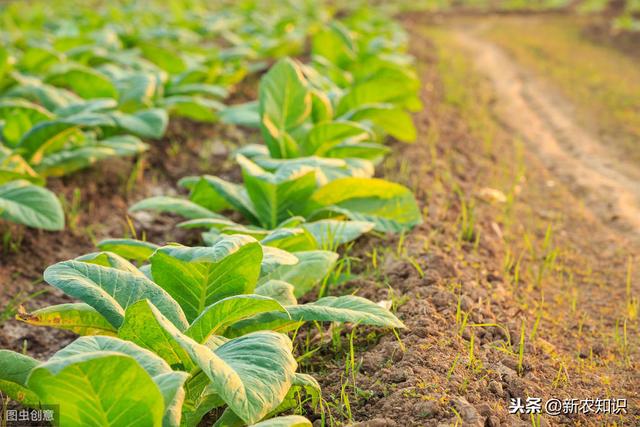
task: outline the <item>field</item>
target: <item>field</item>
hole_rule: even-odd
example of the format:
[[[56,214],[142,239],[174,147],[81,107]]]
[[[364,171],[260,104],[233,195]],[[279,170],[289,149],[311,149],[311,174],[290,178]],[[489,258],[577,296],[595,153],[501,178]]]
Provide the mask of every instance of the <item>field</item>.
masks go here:
[[[0,2],[0,315],[0,426],[428,426],[634,426],[640,424],[640,45],[640,5],[635,2],[575,1],[420,1],[334,3],[321,1],[205,2],[199,0],[60,2]]]

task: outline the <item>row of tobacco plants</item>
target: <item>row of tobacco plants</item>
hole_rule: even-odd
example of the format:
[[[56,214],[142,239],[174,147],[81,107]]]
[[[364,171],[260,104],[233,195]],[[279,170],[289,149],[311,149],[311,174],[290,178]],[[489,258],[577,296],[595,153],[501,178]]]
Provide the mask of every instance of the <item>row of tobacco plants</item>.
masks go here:
[[[165,127],[167,113],[197,119],[209,119],[259,129],[264,144],[243,146],[232,155],[242,172],[242,182],[230,182],[211,175],[185,177],[179,183],[189,191],[188,198],[161,196],[142,200],[130,207],[130,211],[149,210],[185,217],[178,227],[202,229],[202,246],[166,245],[131,239],[110,239],[98,243],[99,251],[47,267],[44,280],[79,302],[50,306],[17,317],[28,324],[70,330],[81,336],[44,362],[19,353],[0,349],[0,390],[24,406],[60,405],[57,423],[64,426],[109,425],[196,426],[204,420],[218,426],[311,426],[310,421],[299,415],[280,415],[306,406],[322,417],[321,390],[314,377],[299,372],[290,337],[306,322],[346,322],[388,329],[405,327],[385,306],[354,295],[324,296],[340,271],[339,248],[368,232],[403,233],[421,222],[421,214],[411,190],[401,185],[374,177],[375,166],[388,154],[387,138],[412,141],[416,136],[410,113],[422,109],[413,58],[406,54],[406,36],[398,25],[369,11],[351,14],[341,20],[329,19],[324,9],[290,7],[277,24],[257,9],[241,9],[228,25],[230,10],[199,20],[194,29],[167,25],[149,34],[135,24],[135,36],[125,32],[91,33],[98,46],[82,44],[88,35],[60,37],[52,43],[82,62],[55,72],[26,88],[17,81],[12,93],[48,93],[61,82],[75,93],[105,88],[103,93],[84,93],[88,99],[50,110],[35,98],[10,101],[25,108],[11,111],[38,120],[33,111],[43,112],[42,121],[9,134],[15,136],[13,149],[33,178],[73,170],[88,163],[81,151],[131,144],[142,147],[136,136],[159,136]],[[280,58],[261,76],[257,101],[226,107],[214,98],[223,96],[222,79],[238,80],[240,67],[249,72],[264,68],[255,58]],[[207,31],[226,26],[225,39],[245,43],[212,53],[190,37],[210,40]],[[151,88],[139,85],[149,81],[135,64],[164,71]],[[163,37],[180,44],[180,49],[147,47]],[[288,56],[301,52],[308,38],[310,59],[305,64]],[[42,144],[30,142],[50,128],[62,130]],[[28,64],[44,64],[52,52],[38,51],[40,61],[22,59]],[[105,39],[122,44],[112,53],[102,45]],[[321,297],[313,302],[297,302],[312,293]],[[78,125],[80,117],[90,117],[94,126]],[[138,151],[113,149],[112,156]],[[118,96],[107,101],[101,95]]]

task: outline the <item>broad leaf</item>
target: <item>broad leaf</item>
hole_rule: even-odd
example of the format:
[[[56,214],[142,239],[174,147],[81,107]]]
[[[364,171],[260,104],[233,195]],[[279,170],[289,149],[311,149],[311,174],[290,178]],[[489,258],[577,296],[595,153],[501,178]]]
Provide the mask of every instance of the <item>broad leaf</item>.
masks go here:
[[[63,150],[47,154],[38,160],[34,167],[40,173],[46,176],[60,176],[67,175],[73,172],[89,166],[100,160],[112,157],[122,157],[131,156],[142,152],[147,149],[147,145],[132,135],[117,135],[109,138],[93,142],[89,142],[82,146],[71,148],[64,148]]]
[[[83,303],[68,303],[41,308],[30,313],[18,313],[17,319],[36,326],[47,326],[71,331],[79,335],[116,335],[116,329],[97,311],[92,307]]]
[[[156,310],[154,310],[151,304],[148,300],[142,300],[130,305],[125,312],[124,322],[118,330],[118,337],[132,342],[151,351],[160,357],[174,369],[190,372],[195,366],[187,352],[173,336],[167,330],[171,328],[166,325],[169,321]]]
[[[138,261],[145,261],[152,255],[159,246],[149,242],[132,239],[105,239],[98,243],[97,247],[103,251],[115,253],[126,259]]]
[[[123,420],[135,420],[138,424],[161,426],[165,406],[161,392],[150,376],[136,361],[133,357],[114,352],[91,352],[48,362],[34,369],[28,381],[29,388],[35,391],[42,401],[60,406],[60,424],[66,426],[91,426],[100,427],[110,425],[116,425]],[[135,393],[129,393],[124,390],[135,390]]]
[[[370,122],[381,129],[386,133],[401,141],[408,142],[412,142],[416,140],[417,132],[410,114],[401,109],[388,104],[377,104],[373,105],[367,105],[351,112],[341,118],[358,122]]]
[[[220,120],[224,123],[235,125],[246,126],[252,128],[258,128],[260,125],[260,115],[258,103],[259,102],[255,101],[241,104],[228,106],[221,111],[219,113]]]
[[[205,205],[221,206],[225,206],[222,201],[226,202],[226,205],[231,207],[239,212],[251,222],[258,223],[258,214],[244,187],[238,184],[232,183],[213,176],[204,176],[193,190],[191,197],[201,203],[205,203]],[[210,196],[213,191],[217,196],[212,196],[207,203],[202,200]],[[203,218],[206,216],[202,215],[200,217],[192,216],[191,219]],[[218,215],[216,217],[224,218]],[[183,179],[180,183],[184,183]]]
[[[185,332],[186,335],[203,344],[208,339],[210,335],[223,335],[224,331],[227,326],[239,321],[264,312],[277,311],[285,311],[278,301],[264,296],[248,294],[250,295],[238,295],[225,298],[209,306],[196,318]]]
[[[93,69],[76,65],[69,65],[49,75],[45,81],[50,84],[70,89],[83,98],[118,98],[117,90],[112,82],[105,76],[99,72]]]
[[[310,421],[304,417],[297,415],[291,415],[285,416],[272,418],[252,425],[251,427],[311,427],[312,425]]]
[[[260,284],[264,284],[270,280],[280,280],[292,284],[295,288],[295,296],[299,297],[307,293],[322,281],[330,272],[333,268],[338,258],[338,254],[330,251],[317,250],[313,251],[305,251],[293,253],[300,260],[297,264],[289,266],[280,266],[274,269],[270,272],[261,276],[260,280]]]
[[[270,280],[255,288],[255,294],[272,298],[285,306],[297,304],[297,300],[294,294],[294,286],[286,282],[279,280]]]
[[[315,189],[316,185],[315,172],[313,168],[302,165],[286,166],[279,168],[274,174],[267,172],[240,154],[237,159],[242,168],[244,181],[249,197],[253,203],[261,225],[266,228],[274,228],[281,222],[299,212]]]
[[[325,156],[330,149],[339,144],[346,141],[371,141],[374,137],[369,129],[360,124],[346,121],[329,121],[316,124],[309,132],[304,143],[302,151],[304,155],[312,155]]]
[[[145,199],[136,203],[129,208],[129,212],[134,212],[144,210],[152,210],[160,212],[166,212],[179,215],[189,219],[206,218],[219,218],[221,216],[199,205],[188,200],[174,197],[162,196],[157,196]]]
[[[200,315],[204,309],[219,300],[234,295],[250,293],[254,288],[259,275],[262,258],[261,245],[254,239],[247,236],[236,235],[225,237],[212,247],[196,247],[168,246],[158,249],[150,259],[152,275],[155,281],[167,291],[181,306],[190,322]]]
[[[319,221],[305,223],[301,227],[307,231],[312,235],[319,246],[318,247],[324,249],[334,250],[339,246],[356,239],[362,235],[370,231],[374,228],[375,224],[371,222],[359,221],[317,220]]]
[[[292,349],[291,341],[284,335],[271,332],[258,332],[225,342],[221,340],[213,349],[197,342],[183,334],[164,318],[153,305],[147,304],[158,324],[165,329],[166,333],[187,352],[189,356],[211,381],[201,393],[211,396],[216,393],[224,403],[247,423],[258,421],[279,405],[284,398],[292,383],[297,364],[291,353]],[[203,415],[194,406],[196,397],[187,390],[189,396],[191,411],[197,412],[191,416],[197,420],[196,414]],[[206,398],[208,408],[214,407],[218,401]]]
[[[204,363],[203,354],[197,356],[200,360],[200,367],[212,381],[211,386],[223,399],[232,411],[239,415],[247,423],[256,422],[278,406],[285,397],[290,387],[297,364],[291,353],[292,346],[289,338],[284,335],[271,332],[257,332],[227,342],[214,351],[215,358],[210,358]]]
[[[351,295],[347,296],[322,298],[312,303],[286,306],[287,313],[273,312],[261,314],[253,318],[241,321],[230,327],[227,336],[234,337],[261,330],[289,331],[295,329],[300,323],[309,321],[324,322],[334,322],[362,324],[388,328],[404,328],[404,324],[389,311],[367,299],[356,296]]]
[[[27,380],[31,371],[40,363],[29,356],[8,350],[0,349],[0,390],[10,398],[25,406],[36,406],[39,402],[38,396],[27,387]]]
[[[290,315],[290,319],[300,321],[315,321],[346,322],[384,327],[404,328],[403,323],[394,316],[390,311],[367,299],[352,295],[336,297],[325,297],[311,303],[286,307]],[[272,315],[278,315],[276,312]]]
[[[47,268],[44,273],[44,280],[73,297],[81,300],[95,309],[102,315],[115,327],[119,327],[122,323],[126,307],[142,299],[148,299],[168,318],[179,328],[183,330],[188,326],[184,313],[178,304],[167,292],[140,273],[136,274],[130,271],[72,260],[55,264]]]
[[[201,97],[195,96],[176,95],[167,97],[163,99],[162,106],[167,109],[172,116],[183,117],[202,122],[213,123],[218,120],[218,116],[217,112],[223,109],[225,105],[218,101]]]
[[[370,178],[341,178],[333,181],[317,190],[313,195],[310,202],[311,210],[314,208],[345,215],[354,220],[373,222],[376,230],[386,232],[398,232],[409,229],[422,222],[421,214],[412,192],[407,188],[401,185],[380,179]]]
[[[49,230],[60,230],[64,228],[64,213],[59,201],[52,192],[44,188],[36,186],[24,180],[10,182],[0,186],[0,217],[18,223],[26,225],[31,227]]]
[[[177,426],[180,422],[181,413],[180,409],[184,398],[184,391],[182,387],[188,376],[186,372],[174,372],[169,365],[162,360],[159,356],[131,342],[112,337],[97,336],[93,337],[83,337],[78,339],[52,356],[48,364],[59,362],[63,365],[70,360],[75,360],[87,355],[112,354],[120,354],[133,358],[137,363],[151,378],[157,387],[163,400],[163,425],[170,426]],[[113,393],[113,389],[96,390],[97,399],[105,398],[104,393]],[[133,384],[127,388],[138,392]]]
[[[259,111],[261,119],[261,126],[262,134],[272,156],[277,157],[288,157],[296,152],[295,145],[291,139],[290,132],[296,127],[302,124],[309,116],[311,112],[311,96],[302,72],[296,63],[290,59],[282,59],[272,67],[266,75],[261,79],[259,89]]]

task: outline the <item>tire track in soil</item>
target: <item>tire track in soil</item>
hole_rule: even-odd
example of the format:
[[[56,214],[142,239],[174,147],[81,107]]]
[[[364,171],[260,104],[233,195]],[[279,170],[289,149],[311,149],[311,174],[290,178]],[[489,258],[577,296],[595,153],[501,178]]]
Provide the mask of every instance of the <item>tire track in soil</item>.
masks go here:
[[[496,112],[503,125],[520,136],[526,144],[554,174],[567,183],[592,212],[606,224],[636,241],[640,241],[640,170],[619,160],[612,151],[607,149],[606,142],[601,140],[577,121],[572,113],[570,105],[527,71],[521,67],[496,45],[479,37],[480,26],[455,29],[455,36],[463,48],[467,49],[477,69],[490,80],[495,90],[497,101]]]

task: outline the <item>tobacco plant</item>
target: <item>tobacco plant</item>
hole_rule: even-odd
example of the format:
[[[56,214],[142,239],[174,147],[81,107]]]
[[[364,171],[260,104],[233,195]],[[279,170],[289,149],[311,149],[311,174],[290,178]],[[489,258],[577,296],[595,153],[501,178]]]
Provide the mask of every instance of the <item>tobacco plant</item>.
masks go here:
[[[402,323],[389,311],[370,301],[356,296],[328,297],[299,306],[296,299],[312,289],[331,270],[338,254],[321,250],[290,253],[262,245],[249,235],[222,236],[212,247],[156,246],[149,243],[121,239],[103,242],[102,248],[114,251],[95,253],[51,266],[44,273],[45,281],[82,302],[45,307],[30,313],[21,313],[18,318],[30,324],[60,328],[87,336],[76,341],[108,350],[114,342],[123,347],[120,340],[125,340],[150,351],[179,373],[184,395],[180,406],[171,408],[168,424],[196,425],[208,411],[227,406],[220,425],[252,423],[286,409],[292,402],[287,393],[299,392],[300,387],[317,394],[318,386],[312,378],[295,372],[296,364],[291,354],[291,343],[287,337],[276,332],[292,331],[305,321],[351,322],[382,327],[403,327]],[[147,260],[139,269],[116,252],[139,262]],[[65,408],[64,396],[46,395]],[[87,400],[86,396],[73,401],[80,407],[85,407]],[[31,388],[31,379],[24,378],[22,385]],[[103,348],[103,342],[111,343]]]
[[[167,324],[161,330],[166,336],[153,336],[162,342],[167,350],[180,355],[181,367],[172,366],[160,355],[137,345],[133,342],[110,336],[82,336],[56,353],[47,362],[40,362],[28,356],[0,349],[0,387],[7,396],[28,407],[38,408],[42,404],[60,406],[55,425],[72,426],[141,425],[175,427],[197,425],[203,415],[211,409],[227,407],[216,425],[237,426],[252,424],[288,408],[288,397],[305,387],[317,395],[317,383],[309,377],[295,372],[297,364],[291,354],[291,341],[284,335],[272,332],[259,332],[205,346],[198,344]],[[311,425],[301,417],[281,417],[271,421],[285,425]],[[136,314],[149,313],[158,314],[146,299],[132,306],[140,309]],[[270,425],[268,420],[257,425]],[[132,314],[133,321],[140,320]],[[167,322],[163,317],[158,322]]]
[[[133,212],[145,209],[175,213],[190,219],[225,219],[218,212],[229,209],[239,212],[251,224],[267,230],[275,229],[285,221],[298,215],[310,220],[330,218],[342,218],[373,223],[376,230],[387,232],[398,232],[411,228],[421,222],[421,215],[411,191],[404,186],[380,179],[351,177],[338,178],[329,182],[323,169],[299,163],[287,163],[277,168],[272,174],[240,154],[236,158],[241,165],[244,185],[235,184],[213,176],[186,178],[180,183],[191,189],[190,200],[163,196],[149,198],[135,204],[129,210]]]

